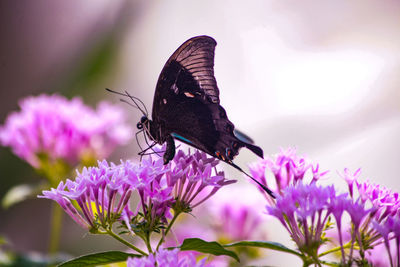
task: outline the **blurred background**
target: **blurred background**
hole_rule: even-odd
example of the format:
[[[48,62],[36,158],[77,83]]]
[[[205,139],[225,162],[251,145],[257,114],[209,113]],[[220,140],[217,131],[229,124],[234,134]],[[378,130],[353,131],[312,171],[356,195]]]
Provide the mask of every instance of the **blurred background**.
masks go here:
[[[2,88],[0,92],[0,120],[3,124],[8,113],[18,109],[18,100],[26,96],[44,93],[58,93],[68,97],[81,96],[85,102],[94,105],[104,99],[117,103],[118,97],[104,91],[106,87],[127,91],[143,100],[150,109],[158,75],[169,56],[186,40],[197,35],[210,35],[217,41],[215,64],[215,73],[220,91],[221,102],[235,126],[252,137],[268,156],[278,153],[280,148],[295,147],[301,153],[320,163],[322,169],[331,171],[331,180],[339,186],[343,185],[336,172],[348,167],[352,170],[362,167],[362,178],[372,180],[399,192],[400,150],[400,2],[394,0],[374,1],[370,0],[306,1],[285,0],[255,1],[235,5],[232,1],[131,1],[125,0],[103,1],[37,1],[0,1],[0,71]],[[46,252],[50,201],[38,199],[21,203],[6,210],[0,207],[0,234],[10,241],[14,249],[20,252]],[[68,218],[65,218],[61,249],[66,252],[75,255],[96,251],[121,248],[115,241],[101,236],[88,235]],[[1,178],[0,197],[13,185],[37,180],[30,166],[12,154],[8,148],[0,147]],[[266,227],[271,228],[269,239],[290,245],[290,240],[273,220],[266,220]],[[133,137],[130,145],[119,149],[110,158],[115,161],[135,157],[138,149]],[[263,264],[284,266],[280,252],[270,252]],[[236,161],[243,168],[257,158],[244,149]],[[141,116],[139,112],[125,105],[133,126]],[[228,177],[244,180],[241,174],[225,166]],[[284,256],[288,263],[300,264],[297,259]]]

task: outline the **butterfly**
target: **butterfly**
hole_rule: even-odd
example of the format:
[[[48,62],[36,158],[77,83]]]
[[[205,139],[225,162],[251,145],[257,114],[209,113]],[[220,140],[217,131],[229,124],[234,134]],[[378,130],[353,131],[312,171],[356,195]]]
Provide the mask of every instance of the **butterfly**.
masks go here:
[[[167,144],[163,158],[165,165],[175,157],[175,139],[205,152],[223,161],[237,169],[252,179],[269,194],[273,196],[272,191],[245,172],[233,162],[234,157],[239,154],[239,149],[244,147],[252,151],[259,157],[263,158],[263,150],[254,144],[250,138],[235,129],[234,124],[228,119],[225,109],[220,105],[219,92],[214,74],[214,54],[216,42],[211,36],[196,36],[186,41],[173,53],[164,66],[159,76],[154,96],[152,112],[152,119],[150,119],[146,108],[142,101],[126,92],[122,95],[129,97],[144,114],[137,126],[138,129],[145,131],[147,135],[154,143],[144,150],[142,154],[156,144]],[[140,108],[135,100],[140,101],[144,108]],[[106,89],[115,93],[119,92]]]

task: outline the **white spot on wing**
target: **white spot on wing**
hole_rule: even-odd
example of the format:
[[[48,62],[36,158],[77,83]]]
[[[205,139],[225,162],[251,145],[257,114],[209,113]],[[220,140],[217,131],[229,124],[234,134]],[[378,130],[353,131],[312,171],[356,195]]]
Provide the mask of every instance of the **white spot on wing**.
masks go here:
[[[194,95],[188,92],[184,92],[185,96],[192,98],[194,98]]]
[[[165,104],[167,104],[167,101],[164,97],[163,102]]]

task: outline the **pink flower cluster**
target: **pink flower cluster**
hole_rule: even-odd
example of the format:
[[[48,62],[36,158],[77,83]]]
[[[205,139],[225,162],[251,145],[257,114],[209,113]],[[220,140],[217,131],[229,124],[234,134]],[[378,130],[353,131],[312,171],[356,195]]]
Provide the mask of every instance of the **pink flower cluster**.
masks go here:
[[[329,172],[327,171],[320,172],[319,168],[319,164],[313,164],[304,157],[298,156],[295,149],[282,150],[275,158],[267,158],[259,161],[251,165],[250,168],[251,175],[261,183],[269,188],[271,188],[275,195],[280,195],[286,187],[297,184],[298,182],[302,182],[306,177],[306,172],[311,171],[311,181],[316,181],[327,174]],[[275,179],[275,186],[268,184],[266,176],[266,172],[267,170],[271,171]]]
[[[72,165],[76,165],[84,157],[89,155],[95,158],[105,158],[112,152],[115,146],[126,143],[130,137],[130,129],[125,123],[124,112],[118,107],[102,101],[95,110],[85,105],[80,98],[74,98],[70,100],[62,96],[56,95],[41,95],[24,98],[20,103],[20,111],[11,113],[7,118],[5,123],[0,129],[0,141],[2,145],[11,147],[14,153],[36,168],[40,168],[40,154],[52,160],[61,159]]]
[[[78,174],[74,181],[68,179],[65,183],[61,182],[57,188],[49,191],[43,191],[43,196],[38,197],[51,199],[57,202],[78,224],[90,230],[95,231],[101,227],[105,229],[116,221],[124,222],[127,228],[132,231],[131,224],[142,225],[147,225],[153,230],[159,224],[165,223],[171,209],[179,201],[190,209],[194,207],[191,203],[206,186],[212,188],[208,195],[193,205],[198,205],[225,185],[235,182],[226,180],[221,172],[214,176],[212,170],[218,162],[208,157],[202,152],[196,152],[192,155],[178,151],[178,156],[174,161],[165,166],[161,157],[154,161],[150,156],[139,165],[134,164],[129,161],[123,161],[118,165],[110,164],[105,161],[99,162],[97,167],[84,168],[82,172]],[[139,200],[136,207],[131,210],[130,201],[133,193],[137,193]],[[75,201],[80,208],[78,209],[74,206]]]
[[[215,167],[220,161],[212,157],[208,157],[206,153],[201,152],[197,150],[188,157],[182,150],[179,150],[175,157],[171,166],[171,170],[167,174],[168,185],[174,186],[173,196],[180,204],[189,205],[193,208],[201,204],[213,195],[223,186],[237,182],[235,180],[229,180],[225,179],[224,171],[219,172],[215,170]],[[206,193],[205,192],[209,186],[213,189]],[[196,204],[192,202],[196,200]]]
[[[327,212],[331,203],[331,199],[335,197],[335,191],[333,187],[319,187],[314,183],[307,185],[300,183],[295,186],[291,186],[285,189],[282,196],[277,197],[275,206],[267,206],[267,212],[278,219],[284,226],[290,234],[292,239],[294,240],[301,251],[308,247],[314,247],[318,248],[322,242],[321,236],[322,236],[325,224],[329,216],[330,212]]]
[[[364,232],[368,232],[372,241],[370,245],[372,247],[384,245],[388,254],[388,260],[385,265],[396,266],[400,266],[400,198],[398,193],[378,184],[372,183],[368,181],[360,182],[358,179],[360,175],[360,169],[353,173],[346,169],[344,171],[343,177],[348,184],[353,199],[357,199],[364,206],[370,207],[370,212],[367,218],[362,222],[360,222],[360,227]],[[375,255],[368,253],[368,257],[371,262],[382,262],[382,257],[376,257]]]
[[[251,171],[254,177],[266,185],[266,170],[271,171],[275,177],[277,198],[275,203],[267,206],[267,212],[278,219],[282,223],[296,243],[300,251],[311,258],[320,253],[318,249],[329,239],[324,238],[326,229],[332,227],[329,222],[330,215],[335,219],[342,259],[342,264],[351,264],[355,262],[369,261],[373,262],[373,257],[368,257],[368,250],[383,243],[386,247],[389,255],[387,265],[396,266],[400,263],[400,199],[398,193],[393,193],[388,189],[379,185],[366,182],[359,182],[360,169],[352,173],[346,168],[342,176],[348,184],[349,193],[338,193],[333,186],[318,186],[317,183],[320,177],[324,176],[327,172],[319,172],[318,164],[314,165],[308,163],[305,158],[297,156],[294,150],[289,149],[280,153],[275,159],[265,159],[252,166]],[[349,215],[350,221],[343,225],[343,216],[345,212]],[[350,251],[346,253],[344,241],[351,242]],[[311,178],[307,183],[306,174],[307,170],[311,170]],[[395,240],[396,249],[391,248],[391,240]],[[353,251],[357,243],[359,248],[357,252]],[[344,240],[343,236],[349,236],[350,240]],[[342,232],[349,229],[349,235]],[[392,251],[396,251],[394,257]]]

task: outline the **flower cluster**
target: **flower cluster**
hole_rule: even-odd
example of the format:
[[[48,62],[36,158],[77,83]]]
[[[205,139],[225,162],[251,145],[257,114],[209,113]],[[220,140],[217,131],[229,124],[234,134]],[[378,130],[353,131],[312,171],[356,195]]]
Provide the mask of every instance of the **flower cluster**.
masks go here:
[[[312,258],[318,258],[318,250],[327,240],[324,236],[327,229],[331,226],[330,219],[330,214],[334,217],[338,226],[340,243],[342,250],[342,256],[344,257],[343,245],[341,235],[341,222],[343,214],[346,211],[350,216],[354,231],[352,240],[354,244],[355,239],[359,237],[359,231],[360,223],[370,211],[364,207],[361,203],[352,201],[346,193],[339,195],[333,186],[324,187],[318,186],[314,183],[307,185],[299,183],[294,186],[289,187],[285,189],[282,196],[278,196],[276,202],[276,206],[267,206],[267,212],[278,219],[285,227],[295,242],[300,251]]]
[[[51,199],[57,202],[71,217],[75,221],[83,227],[95,233],[101,227],[105,227],[117,219],[125,207],[132,193],[132,189],[128,179],[127,180],[122,165],[119,166],[103,161],[98,163],[98,167],[85,167],[81,173],[77,172],[77,176],[74,181],[68,179],[65,183],[61,181],[56,189],[53,188],[49,191],[43,191],[43,195],[38,197]]]
[[[381,244],[386,246],[389,257],[388,265],[397,266],[400,254],[397,247],[396,258],[391,255],[390,241],[395,240],[399,245],[400,237],[400,208],[400,200],[398,194],[378,185],[367,182],[359,183],[360,169],[353,173],[346,168],[342,176],[348,184],[349,193],[340,193],[332,186],[317,186],[318,178],[322,176],[327,172],[319,173],[318,164],[314,166],[310,164],[303,158],[295,155],[294,150],[287,150],[277,156],[275,161],[268,159],[252,168],[252,173],[261,180],[265,182],[265,170],[269,169],[275,176],[278,194],[275,204],[267,206],[267,212],[278,219],[288,231],[295,242],[299,250],[304,255],[305,261],[321,264],[320,257],[332,252],[319,252],[320,247],[330,240],[326,237],[327,230],[333,228],[334,224],[331,218],[335,219],[337,233],[339,241],[339,249],[341,253],[341,263],[346,265],[357,264],[367,264],[372,261],[368,254],[369,250]],[[312,169],[312,176],[310,184],[305,182],[305,174],[308,169]],[[344,219],[347,213],[349,220]]]
[[[327,212],[330,201],[335,194],[334,187],[329,187],[325,188],[316,186],[316,184],[304,185],[300,183],[293,187],[289,187],[284,190],[283,195],[277,197],[275,206],[267,206],[267,212],[271,215],[276,217],[283,224],[290,234],[292,238],[296,243],[300,251],[303,251],[312,255],[313,251],[310,253],[305,250],[311,247],[317,248],[321,245],[322,239],[321,239],[325,224],[329,215]]]
[[[400,265],[400,253],[399,249],[400,239],[400,199],[398,193],[394,193],[386,187],[376,184],[368,182],[370,181],[360,182],[358,179],[360,175],[360,169],[353,173],[352,173],[346,168],[342,176],[346,181],[348,183],[349,191],[352,195],[352,198],[357,200],[362,205],[370,208],[367,218],[362,222],[360,222],[360,230],[364,240],[364,247],[371,248],[381,245],[385,245],[388,255],[388,261],[385,265],[396,266]],[[376,258],[371,254],[366,257],[373,262]],[[396,246],[395,252],[395,256],[392,255],[392,246]],[[393,244],[392,240],[394,240],[396,245]],[[377,260],[382,261],[382,259]]]
[[[267,235],[266,230],[262,225],[263,215],[266,218],[265,214],[260,214],[264,207],[265,206],[263,197],[259,194],[254,194],[254,187],[250,185],[246,186],[242,185],[239,187],[235,187],[225,190],[214,197],[210,200],[211,204],[206,211],[211,220],[211,225],[209,228],[214,230],[217,240],[231,243],[232,242],[246,240],[256,240],[265,239]],[[247,196],[242,198],[241,196]]]
[[[189,206],[193,208],[201,204],[213,195],[223,186],[237,182],[234,180],[225,180],[223,171],[220,172],[216,171],[215,166],[220,162],[217,159],[208,157],[206,154],[197,150],[188,156],[180,149],[172,162],[170,172],[167,172],[167,180],[169,185],[174,187],[173,194],[176,204],[174,208],[177,211],[186,211]],[[213,189],[205,194],[204,193],[208,187]],[[214,169],[215,175],[212,175]],[[196,204],[192,202],[196,200]]]
[[[298,156],[295,149],[286,149],[288,150],[283,150],[274,158],[266,158],[255,163],[250,166],[250,171],[253,177],[261,183],[269,188],[271,188],[275,195],[280,195],[286,187],[297,184],[298,182],[302,182],[306,177],[307,171],[311,170],[311,182],[315,182],[328,173],[328,171],[319,172],[319,164],[311,164],[307,158]],[[275,180],[275,186],[269,185],[266,178],[266,173],[267,169],[273,173]]]
[[[70,100],[58,95],[40,95],[35,97],[27,97],[20,102],[21,111],[12,113],[7,118],[6,122],[0,129],[0,141],[2,145],[11,147],[14,153],[36,168],[41,168],[42,156],[51,161],[62,160],[74,166],[85,158],[106,158],[116,146],[127,142],[129,138],[129,128],[125,123],[124,115],[121,109],[104,102],[100,103],[96,110],[86,106],[79,97]]]
[[[38,197],[51,199],[55,201],[79,224],[94,233],[108,232],[112,230],[113,223],[119,222],[131,232],[148,241],[148,233],[161,231],[167,225],[171,207],[175,212],[175,217],[182,212],[189,212],[195,206],[203,202],[223,186],[235,182],[224,179],[223,173],[215,171],[217,162],[200,151],[190,155],[178,150],[177,157],[174,162],[163,166],[163,159],[159,158],[155,160],[151,157],[142,161],[139,166],[129,161],[123,161],[118,165],[104,161],[98,163],[97,167],[84,168],[82,172],[77,174],[75,180],[68,180],[59,184],[57,188],[53,188],[49,191],[43,191],[43,195]],[[134,208],[131,208],[133,194],[139,200]],[[199,193],[206,187],[212,187],[206,196]],[[192,204],[193,200],[200,195],[204,196],[197,203]],[[177,203],[181,206],[187,207],[183,210],[177,208]],[[212,175],[214,170],[216,175]]]
[[[170,217],[169,212],[170,207],[174,201],[172,195],[171,196],[172,187],[167,184],[165,173],[169,171],[170,165],[164,166],[161,158],[154,160],[150,157],[147,159],[142,161],[141,165],[136,165],[129,161],[123,162],[120,165],[124,178],[126,178],[130,186],[130,190],[137,192],[140,200],[137,205],[137,207],[132,210],[129,203],[126,205],[121,217],[124,221],[128,229],[132,232],[132,223],[136,232],[137,233],[148,230],[153,231],[159,226],[166,222],[166,218]]]
[[[205,263],[205,258],[196,263],[196,259],[193,254],[186,254],[180,258],[178,249],[169,250],[165,249],[160,249],[155,255],[151,253],[148,257],[134,258],[128,258],[127,263],[127,267],[135,267],[139,266],[146,267],[154,267],[158,266],[169,267],[201,267],[210,266]]]

